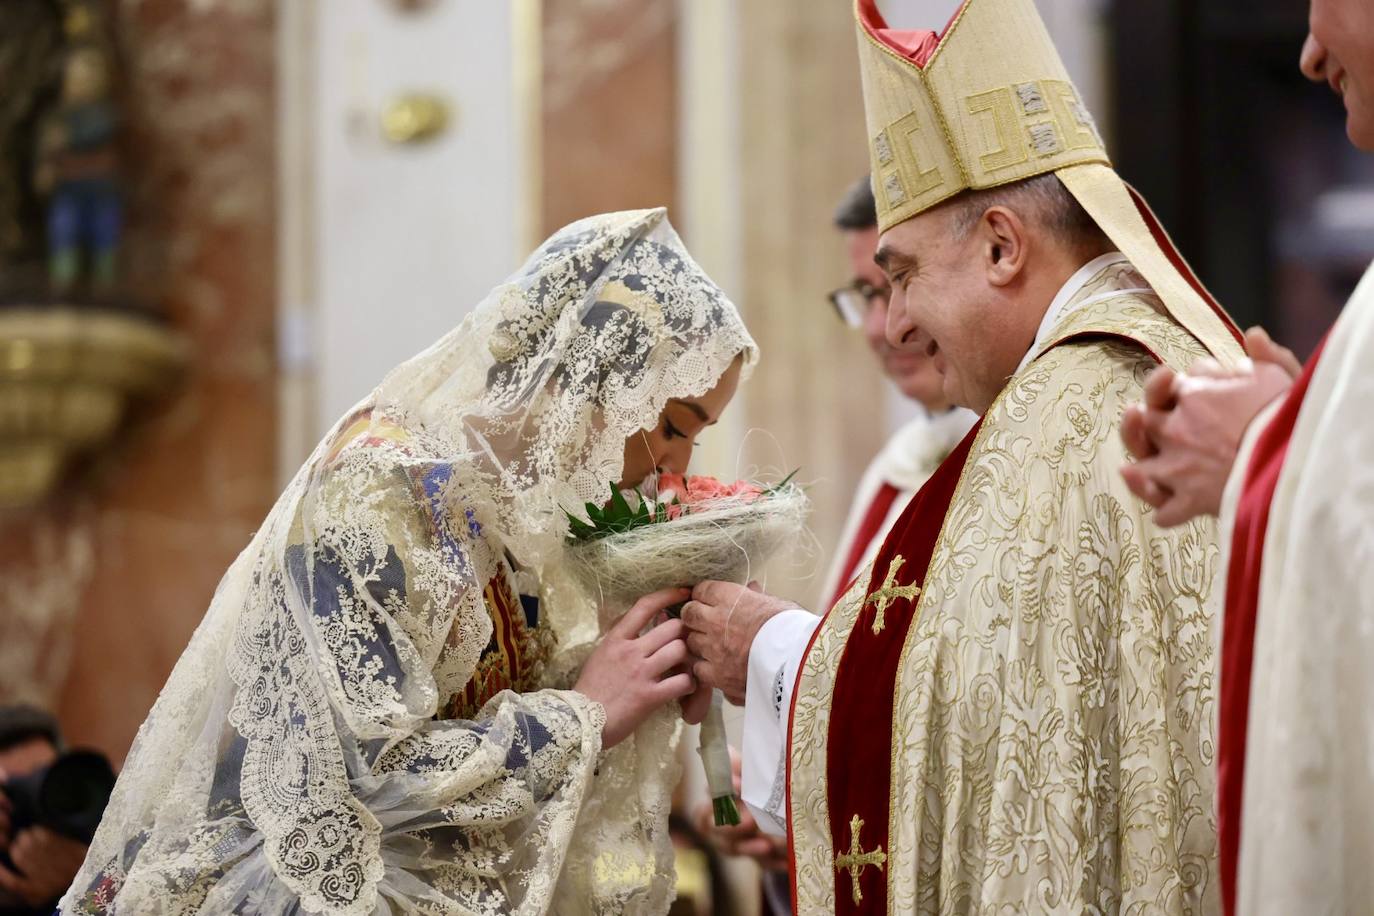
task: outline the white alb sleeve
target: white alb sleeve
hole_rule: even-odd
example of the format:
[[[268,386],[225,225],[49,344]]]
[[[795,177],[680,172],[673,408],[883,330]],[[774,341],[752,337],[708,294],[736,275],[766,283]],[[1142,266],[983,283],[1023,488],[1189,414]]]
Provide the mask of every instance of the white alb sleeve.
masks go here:
[[[780,836],[786,834],[786,777],[788,754],[788,731],[792,694],[806,649],[822,618],[800,608],[781,612],[770,619],[761,627],[750,649],[743,732],[741,797],[764,831]]]

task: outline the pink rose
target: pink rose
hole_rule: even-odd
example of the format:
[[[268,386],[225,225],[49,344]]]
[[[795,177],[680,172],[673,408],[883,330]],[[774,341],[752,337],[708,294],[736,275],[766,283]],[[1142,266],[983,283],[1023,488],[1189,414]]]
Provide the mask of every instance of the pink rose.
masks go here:
[[[681,493],[686,491],[687,487],[687,483],[682,475],[670,472],[661,472],[658,477],[658,488],[660,493],[669,490]]]
[[[687,479],[687,487],[688,501],[692,503],[721,499],[730,495],[730,488],[715,478],[707,476],[695,476]]]
[[[735,497],[741,497],[751,501],[759,498],[763,496],[765,491],[757,485],[751,482],[742,479],[731,486],[728,495]]]
[[[659,475],[657,482],[657,500],[661,503],[670,503],[675,499],[680,499],[685,497],[688,491],[688,485],[683,476],[669,472],[664,472]]]
[[[687,477],[666,471],[658,476],[657,502],[666,509],[668,519],[675,519],[690,513],[693,506],[725,499],[742,499],[748,503],[762,497],[766,491],[755,483],[745,480],[727,484],[713,477],[702,475]]]

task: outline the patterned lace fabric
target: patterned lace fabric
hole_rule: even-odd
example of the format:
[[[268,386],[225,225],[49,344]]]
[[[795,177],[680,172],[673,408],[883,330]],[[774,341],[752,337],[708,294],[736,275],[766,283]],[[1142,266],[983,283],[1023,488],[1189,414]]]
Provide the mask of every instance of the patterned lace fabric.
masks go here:
[[[566,508],[600,496],[620,477],[625,438],[655,424],[667,399],[705,393],[741,353],[748,371],[757,352],[734,307],[690,259],[660,209],[593,217],[558,232],[444,339],[397,369],[323,440],[226,576],[134,744],[87,861],[62,906],[63,913],[423,913],[666,912],[673,883],[666,817],[676,775],[676,710],[664,710],[616,749],[601,750],[601,706],[567,689],[600,630],[595,607],[568,586],[560,565]],[[526,618],[505,662],[492,664],[489,648],[518,613],[516,582],[539,593],[538,626]]]

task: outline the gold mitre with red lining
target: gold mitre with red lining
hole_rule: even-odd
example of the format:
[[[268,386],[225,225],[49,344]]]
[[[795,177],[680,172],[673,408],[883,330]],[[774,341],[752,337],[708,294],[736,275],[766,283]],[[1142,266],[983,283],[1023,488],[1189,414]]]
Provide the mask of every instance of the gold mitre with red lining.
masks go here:
[[[1149,282],[1174,317],[1225,365],[1243,356],[1239,332],[1193,274],[1141,198],[1113,170],[1101,137],[1070,78],[1032,0],[966,0],[942,33],[888,27],[874,0],[856,0],[858,42],[874,190],[880,231],[884,231],[966,190],[991,188],[1054,172],[1099,226]]]

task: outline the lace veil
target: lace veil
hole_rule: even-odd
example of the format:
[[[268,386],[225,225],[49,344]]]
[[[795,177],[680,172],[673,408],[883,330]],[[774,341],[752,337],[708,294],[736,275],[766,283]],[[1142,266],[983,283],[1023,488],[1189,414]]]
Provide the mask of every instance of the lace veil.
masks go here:
[[[611,752],[600,747],[601,707],[563,687],[599,628],[594,607],[566,587],[559,566],[568,510],[602,498],[621,474],[625,439],[656,424],[668,399],[703,394],[741,354],[748,372],[758,353],[735,308],[687,254],[661,209],[603,215],[574,223],[553,236],[448,335],[392,372],[325,437],[229,570],[134,744],[87,860],[61,907],[63,912],[439,913],[664,912],[671,897],[671,852],[665,832],[677,722],[667,710]],[[540,596],[538,628],[555,648],[516,690],[498,691],[464,719],[435,714],[479,679],[484,653],[510,635],[493,631],[492,594],[503,583],[515,594]]]

